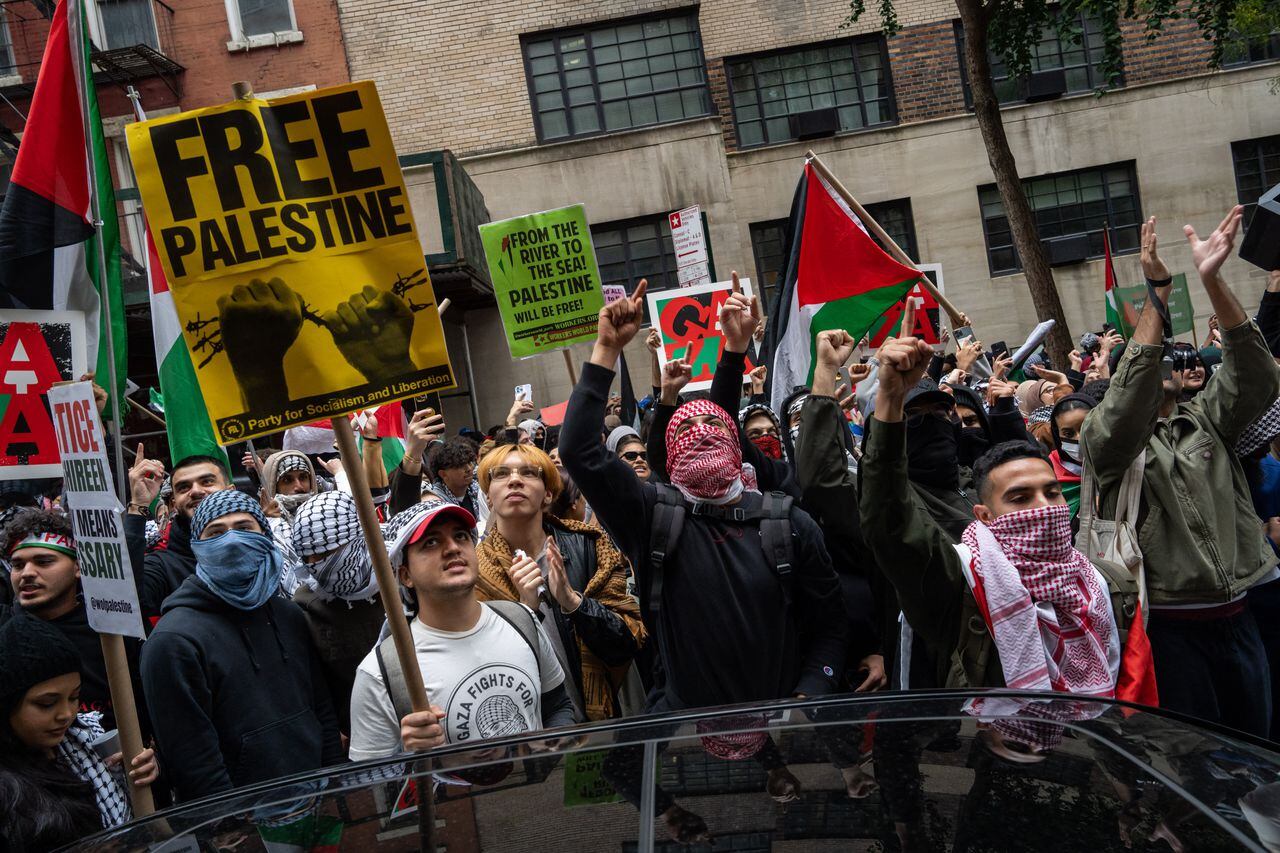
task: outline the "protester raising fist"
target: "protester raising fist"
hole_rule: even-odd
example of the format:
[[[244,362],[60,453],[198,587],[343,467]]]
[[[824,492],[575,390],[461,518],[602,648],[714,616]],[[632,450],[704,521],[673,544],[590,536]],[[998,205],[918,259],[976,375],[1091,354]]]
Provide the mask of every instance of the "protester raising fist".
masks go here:
[[[674,406],[678,404],[680,391],[692,380],[692,346],[686,348],[678,358],[673,359],[665,364],[661,373],[660,402],[665,405]]]
[[[731,273],[732,293],[721,306],[718,317],[727,351],[737,353],[746,352],[754,332],[761,321],[761,315],[757,298],[746,296],[742,290],[738,274],[735,270]]]
[[[923,376],[933,355],[931,347],[925,342],[916,338],[897,338],[886,342],[880,349],[877,357],[881,366],[878,373],[879,387],[877,402],[874,415],[877,420],[888,423],[902,420],[905,395]]]

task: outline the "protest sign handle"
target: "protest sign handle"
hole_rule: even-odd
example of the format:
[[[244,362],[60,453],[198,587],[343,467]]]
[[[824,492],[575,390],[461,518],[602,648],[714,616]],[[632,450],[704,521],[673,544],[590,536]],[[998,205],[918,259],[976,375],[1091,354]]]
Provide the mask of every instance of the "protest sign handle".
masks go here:
[[[122,752],[126,782],[135,818],[147,816],[156,811],[150,786],[135,786],[127,782],[133,759],[145,749],[138,720],[136,704],[123,638],[117,634],[99,634]]]
[[[914,269],[917,265],[897,244],[868,212],[860,204],[818,157],[813,151],[809,149],[805,156],[819,173],[843,199],[853,211],[881,242],[891,256],[901,263]],[[921,285],[949,315],[953,327],[962,326],[961,312],[944,295],[940,293],[927,276],[921,274]]]
[[[398,584],[392,569],[369,489],[363,461],[357,450],[353,433],[345,416],[334,419],[334,433],[343,466],[347,475],[379,586],[380,596],[414,711],[424,711],[429,709],[424,686],[409,626],[398,593]]]
[[[568,349],[561,350],[572,387],[576,387],[577,383],[576,373],[573,365],[572,356]]]

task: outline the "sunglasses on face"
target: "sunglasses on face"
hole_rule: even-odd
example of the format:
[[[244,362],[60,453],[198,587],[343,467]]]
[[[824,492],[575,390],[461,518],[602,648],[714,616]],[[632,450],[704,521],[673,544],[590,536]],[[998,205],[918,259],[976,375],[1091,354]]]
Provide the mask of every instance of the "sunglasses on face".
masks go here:
[[[629,463],[637,461],[647,461],[647,451],[626,451],[621,454],[622,459]]]

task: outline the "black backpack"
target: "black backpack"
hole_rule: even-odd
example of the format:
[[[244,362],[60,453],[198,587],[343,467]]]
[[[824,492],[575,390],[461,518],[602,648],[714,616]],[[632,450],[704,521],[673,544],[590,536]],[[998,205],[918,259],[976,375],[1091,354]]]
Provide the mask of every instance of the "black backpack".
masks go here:
[[[764,493],[762,502],[758,509],[747,510],[740,506],[722,506],[688,502],[676,487],[668,484],[654,484],[658,498],[654,511],[649,560],[650,579],[647,594],[641,597],[642,618],[648,624],[657,617],[661,608],[663,575],[668,556],[674,553],[688,515],[738,524],[759,522],[761,546],[767,560],[772,566],[781,583],[785,605],[790,608],[793,588],[794,538],[790,518],[793,501],[791,496],[779,491]]]

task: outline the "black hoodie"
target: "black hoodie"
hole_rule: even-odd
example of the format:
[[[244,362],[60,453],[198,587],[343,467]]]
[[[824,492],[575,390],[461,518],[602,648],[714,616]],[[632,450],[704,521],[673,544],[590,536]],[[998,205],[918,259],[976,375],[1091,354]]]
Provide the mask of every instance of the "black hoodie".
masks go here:
[[[145,520],[141,515],[125,514],[125,535],[131,563],[136,573],[141,565],[142,576],[138,584],[144,616],[151,620],[157,618],[167,597],[177,590],[187,578],[194,575],[196,560],[190,546],[190,519],[181,515],[175,515],[164,547],[147,552],[145,541]]]
[[[164,602],[162,617],[144,646],[140,662],[144,691],[168,778],[181,802],[235,787],[338,764],[344,761],[335,709],[301,609],[288,600],[274,597],[257,610],[243,611],[224,603],[199,577],[191,576]]]

